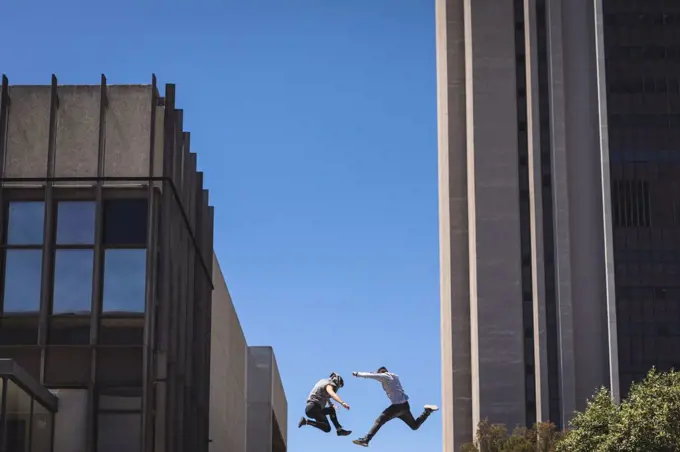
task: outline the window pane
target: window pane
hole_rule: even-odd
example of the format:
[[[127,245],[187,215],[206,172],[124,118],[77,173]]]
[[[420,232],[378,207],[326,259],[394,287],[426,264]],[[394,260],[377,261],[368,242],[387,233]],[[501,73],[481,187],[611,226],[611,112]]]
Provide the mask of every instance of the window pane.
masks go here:
[[[57,250],[55,260],[53,301],[52,314],[85,313],[90,311],[91,307],[93,264],[93,250]]]
[[[7,419],[6,444],[8,451],[17,452],[28,452],[29,448],[28,435],[31,418],[31,408],[32,400],[30,396],[12,381],[7,381],[6,412]]]
[[[53,418],[53,414],[51,413],[37,401],[34,400],[33,406],[31,440],[31,452],[48,452],[52,451],[52,438]]]
[[[58,206],[57,233],[57,244],[93,244],[95,235],[95,210],[96,202],[91,202],[76,201],[74,202],[59,202]]]
[[[98,429],[97,452],[121,452],[119,451],[134,452],[140,450],[141,432],[141,414],[137,413],[116,414],[106,413],[98,413]]]
[[[38,245],[43,243],[44,219],[44,202],[38,202],[30,201],[28,202],[10,202],[8,212],[8,222],[7,243],[14,245]]]
[[[36,312],[39,311],[42,265],[42,250],[6,250],[6,265],[4,277],[4,313]]]
[[[107,245],[144,245],[146,241],[147,217],[147,199],[120,199],[118,200],[106,200],[104,206],[104,243]]]
[[[146,254],[146,249],[110,249],[105,251],[103,294],[103,308],[102,312],[107,313],[117,312],[132,313],[142,313],[145,309]]]

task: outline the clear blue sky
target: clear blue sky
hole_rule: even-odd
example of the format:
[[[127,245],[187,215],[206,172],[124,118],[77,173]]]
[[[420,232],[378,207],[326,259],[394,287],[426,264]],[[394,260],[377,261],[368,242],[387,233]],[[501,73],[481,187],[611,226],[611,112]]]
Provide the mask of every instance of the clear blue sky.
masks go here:
[[[383,364],[400,374],[415,411],[425,403],[440,403],[435,41],[434,0],[269,0],[80,2],[36,0],[3,2],[0,32],[0,71],[8,74],[11,83],[48,84],[51,72],[64,84],[98,83],[100,73],[105,73],[110,83],[149,83],[153,71],[162,83],[177,83],[178,106],[185,110],[185,128],[192,132],[192,150],[197,151],[216,212],[215,248],[250,345],[274,345],[289,403],[289,451],[296,452],[360,450],[347,439],[295,427],[312,384],[334,370],[344,375],[348,385],[340,393],[353,408],[340,414],[344,425],[362,435],[388,402],[378,383],[351,378],[351,370],[372,371]],[[371,451],[441,451],[441,413],[437,413],[415,434],[398,420],[386,425],[371,445]]]

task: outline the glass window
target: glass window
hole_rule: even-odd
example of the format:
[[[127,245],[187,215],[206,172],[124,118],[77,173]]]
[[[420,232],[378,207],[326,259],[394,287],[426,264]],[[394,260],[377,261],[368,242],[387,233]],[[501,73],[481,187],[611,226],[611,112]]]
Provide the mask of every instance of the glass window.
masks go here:
[[[93,250],[69,249],[67,250],[56,250],[54,276],[53,302],[52,309],[52,314],[83,313],[90,312],[91,305],[93,267]]]
[[[98,413],[97,448],[97,452],[118,452],[120,451],[133,452],[140,450],[141,435],[141,414],[137,413]]]
[[[144,245],[146,242],[147,218],[147,199],[117,199],[115,200],[106,200],[104,206],[104,241],[105,245]]]
[[[33,406],[31,440],[31,452],[52,452],[52,439],[53,415],[44,407],[41,404],[34,400]]]
[[[39,311],[40,303],[42,264],[42,250],[6,250],[6,263],[4,275],[4,288],[3,309],[5,313],[35,312]]]
[[[7,381],[6,412],[6,446],[8,451],[19,452],[29,452],[29,447],[28,434],[30,430],[32,398],[17,385],[11,381]]]
[[[95,231],[95,202],[85,201],[70,201],[68,202],[59,202],[57,209],[58,214],[57,219],[56,243],[60,245],[81,244],[89,245],[94,243]]]
[[[27,202],[10,202],[8,210],[8,220],[7,243],[11,245],[39,245],[43,243],[44,221],[44,202],[31,201]]]
[[[146,258],[146,249],[107,249],[105,253],[103,290],[103,307],[102,312],[107,313],[115,312],[124,313],[142,313],[145,309]]]

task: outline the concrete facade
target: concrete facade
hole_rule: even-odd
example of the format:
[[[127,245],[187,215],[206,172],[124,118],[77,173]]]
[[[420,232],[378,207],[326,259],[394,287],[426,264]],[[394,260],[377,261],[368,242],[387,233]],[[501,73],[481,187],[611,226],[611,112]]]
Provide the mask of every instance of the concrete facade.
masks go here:
[[[453,451],[473,439],[477,423],[483,419],[506,424],[509,428],[549,420],[566,425],[575,409],[583,410],[589,397],[604,384],[618,397],[616,313],[611,236],[606,100],[606,83],[601,32],[601,5],[587,0],[519,0],[503,2],[476,0],[436,0],[438,94],[443,427],[444,451]]]
[[[175,106],[175,85],[167,84],[161,97],[154,76],[150,85],[108,85],[103,75],[100,85],[59,85],[54,75],[50,86],[11,85],[3,75],[0,102],[0,230],[3,270],[0,274],[0,359],[17,363],[43,391],[51,390],[59,402],[54,414],[54,438],[35,437],[34,445],[48,440],[49,452],[164,452],[224,450],[246,452],[248,435],[248,347],[213,248],[213,211],[195,155],[190,148],[190,134],[183,130],[183,111]],[[286,400],[276,364],[270,349],[270,402],[276,451],[285,451],[286,427]],[[63,239],[70,209],[78,224],[76,238]],[[28,242],[15,240],[13,231],[34,231]],[[61,265],[63,256],[82,256],[76,265]],[[18,410],[1,414],[12,422],[22,422]],[[61,305],[63,285],[69,286],[66,311]],[[10,433],[0,424],[0,441]],[[12,264],[14,256],[25,260]],[[20,273],[23,284],[14,283]]]
[[[214,288],[212,300],[211,360],[210,423],[210,451],[246,451],[247,417],[247,380],[248,346],[216,256],[213,254],[213,274]]]
[[[249,347],[248,354],[247,424],[247,452],[285,452],[287,448],[287,403],[276,359],[271,347],[255,346],[257,347]]]

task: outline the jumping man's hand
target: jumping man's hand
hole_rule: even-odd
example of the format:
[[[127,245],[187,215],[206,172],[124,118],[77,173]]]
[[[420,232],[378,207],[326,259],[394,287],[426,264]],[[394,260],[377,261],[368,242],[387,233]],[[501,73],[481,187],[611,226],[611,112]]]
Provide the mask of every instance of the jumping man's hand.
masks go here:
[[[350,406],[346,403],[344,402],[341,404],[345,409],[350,410]]]
[[[358,372],[352,372],[352,376],[357,377],[358,376]]]

